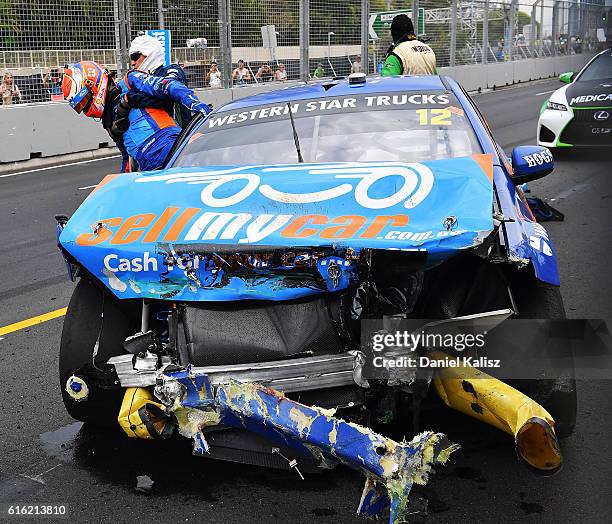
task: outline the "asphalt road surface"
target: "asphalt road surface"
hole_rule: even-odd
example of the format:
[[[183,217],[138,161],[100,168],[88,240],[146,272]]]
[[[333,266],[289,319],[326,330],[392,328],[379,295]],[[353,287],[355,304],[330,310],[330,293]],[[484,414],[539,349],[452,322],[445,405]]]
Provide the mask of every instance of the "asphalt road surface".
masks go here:
[[[5,335],[0,342],[0,503],[65,504],[73,521],[108,521],[297,522],[354,522],[364,477],[341,467],[301,480],[292,472],[282,472],[197,458],[190,455],[190,443],[130,441],[120,434],[86,427],[74,422],[64,410],[58,387],[57,364],[62,317]],[[575,434],[562,443],[565,465],[556,477],[537,477],[518,462],[510,438],[469,418],[446,411],[427,417],[425,423],[463,445],[448,464],[433,475],[428,488],[415,493],[415,503],[428,499],[428,514],[413,515],[412,520],[432,522],[480,521],[487,522],[586,522],[609,521],[612,514],[612,454],[610,440],[612,425],[612,374],[609,380],[579,382],[579,419]],[[66,307],[73,287],[66,279],[64,264],[55,247],[54,213],[72,213],[102,176],[117,169],[119,158],[0,177],[0,327]],[[534,195],[546,198],[565,215],[565,221],[545,224],[557,246],[562,280],[562,291],[568,315],[577,318],[612,318],[612,281],[610,274],[612,199],[612,164],[609,153],[585,151],[560,156],[554,173],[530,186]],[[508,151],[518,144],[534,144],[537,115],[542,102],[560,83],[552,80],[478,95],[474,98],[490,122],[497,140]],[[150,496],[135,493],[136,476],[147,475],[156,482]]]

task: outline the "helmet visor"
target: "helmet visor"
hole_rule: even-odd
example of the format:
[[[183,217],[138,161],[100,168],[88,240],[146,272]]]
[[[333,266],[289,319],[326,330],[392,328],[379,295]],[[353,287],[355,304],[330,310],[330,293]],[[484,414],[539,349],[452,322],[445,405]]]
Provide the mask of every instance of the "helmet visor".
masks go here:
[[[87,113],[92,104],[94,99],[94,95],[92,90],[90,86],[84,86],[69,102],[70,106],[79,114],[83,112]]]

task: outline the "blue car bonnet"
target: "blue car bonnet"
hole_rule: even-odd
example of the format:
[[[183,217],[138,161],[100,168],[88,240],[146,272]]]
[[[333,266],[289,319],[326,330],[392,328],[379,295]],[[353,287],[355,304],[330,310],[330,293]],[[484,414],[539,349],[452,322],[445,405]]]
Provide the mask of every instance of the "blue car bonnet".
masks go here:
[[[59,237],[61,246],[120,298],[149,298],[188,301],[220,301],[250,299],[284,300],[343,289],[356,282],[358,262],[364,248],[426,252],[428,261],[439,261],[479,244],[492,230],[492,160],[489,154],[419,163],[382,162],[177,168],[164,171],[111,175],[102,181],[71,218]]]

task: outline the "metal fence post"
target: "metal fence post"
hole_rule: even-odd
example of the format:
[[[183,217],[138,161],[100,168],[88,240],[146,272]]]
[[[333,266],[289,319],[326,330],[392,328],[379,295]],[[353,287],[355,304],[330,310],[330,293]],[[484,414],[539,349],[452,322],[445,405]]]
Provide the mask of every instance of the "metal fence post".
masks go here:
[[[115,61],[117,72],[117,76],[121,77],[123,74],[122,55],[121,50],[121,41],[119,11],[119,0],[113,0],[113,10],[115,26],[114,30],[115,36]]]
[[[163,8],[163,0],[157,0],[158,10],[158,21],[159,29],[165,29],[164,9]]]
[[[544,51],[544,0],[541,0],[540,17],[540,53],[542,57],[542,55]]]
[[[310,27],[309,0],[300,0],[299,7],[299,36],[300,58],[300,78],[305,82],[309,80],[310,73],[309,56]]]
[[[571,54],[572,47],[571,44],[571,38],[573,26],[574,14],[574,7],[576,6],[569,2],[567,5],[567,28],[566,51],[567,55]]]
[[[117,67],[118,75],[121,75],[129,69],[128,53],[130,40],[129,9],[129,0],[117,0],[117,17],[119,38]]]
[[[530,45],[530,49],[531,57],[533,58],[535,54],[536,31],[537,27],[536,22],[537,4],[542,0],[536,0],[532,7],[531,14],[531,26]]]
[[[362,0],[361,5],[362,10],[361,15],[361,58],[363,70],[367,75],[369,72],[369,48],[368,44],[369,40],[369,0]]]
[[[131,26],[131,17],[130,0],[124,0],[125,20],[125,36],[126,40],[125,55],[128,67],[130,66],[129,56],[129,47],[131,43],[131,37],[132,33]]]
[[[489,41],[489,37],[488,33],[489,27],[489,0],[485,0],[484,7],[483,18],[482,41],[482,64],[485,65],[488,63]]]
[[[450,51],[450,67],[455,66],[456,41],[457,33],[457,0],[452,0],[451,7],[451,28]]]
[[[510,29],[509,34],[510,38],[508,43],[509,53],[509,60],[511,61],[515,58],[513,57],[514,51],[514,40],[516,35],[515,30],[517,19],[517,0],[512,0],[510,10]]]
[[[221,59],[223,86],[227,88],[232,87],[232,54],[231,31],[231,8],[229,0],[218,0],[219,28],[219,39]]]
[[[415,28],[415,33],[418,37],[419,33],[419,27],[418,23],[419,23],[418,17],[419,9],[419,0],[413,0],[412,3],[412,18],[413,24]]]

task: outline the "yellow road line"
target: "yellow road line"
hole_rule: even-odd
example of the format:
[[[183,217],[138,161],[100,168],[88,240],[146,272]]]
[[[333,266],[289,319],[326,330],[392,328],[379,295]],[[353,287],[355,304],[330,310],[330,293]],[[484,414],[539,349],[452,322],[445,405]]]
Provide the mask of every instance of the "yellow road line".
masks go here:
[[[34,317],[2,327],[0,327],[0,336],[1,336],[48,321],[65,315],[68,307],[65,307],[60,309],[53,311]]]

